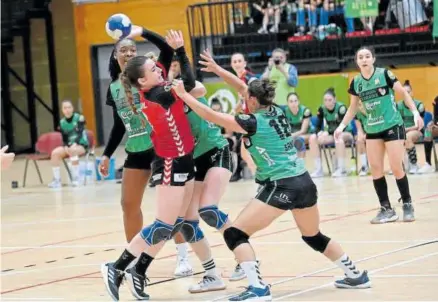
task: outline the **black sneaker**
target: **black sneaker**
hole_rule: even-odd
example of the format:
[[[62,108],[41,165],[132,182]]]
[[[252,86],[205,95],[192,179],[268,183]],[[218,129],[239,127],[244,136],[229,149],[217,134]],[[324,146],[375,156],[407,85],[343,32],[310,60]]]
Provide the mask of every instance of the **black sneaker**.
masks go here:
[[[128,284],[128,287],[134,297],[138,300],[149,300],[149,295],[144,292],[145,287],[147,286],[146,277],[139,274],[135,271],[135,268],[130,268],[126,270],[125,274],[125,278]]]
[[[123,279],[124,273],[121,271],[114,268],[114,264],[112,263],[105,263],[101,265],[101,273],[108,293],[114,301],[118,301],[119,299],[119,289]]]

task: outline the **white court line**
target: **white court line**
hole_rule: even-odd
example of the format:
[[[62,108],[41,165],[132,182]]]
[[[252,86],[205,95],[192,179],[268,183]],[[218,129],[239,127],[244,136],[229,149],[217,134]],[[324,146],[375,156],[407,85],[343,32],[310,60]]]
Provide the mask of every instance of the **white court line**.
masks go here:
[[[100,266],[104,261],[103,259],[102,261],[96,264],[83,264],[71,265],[59,266],[48,268],[35,269],[23,270],[16,270],[8,272],[1,273],[0,276],[2,277],[6,277],[16,275],[33,273],[37,273],[41,272],[59,270],[63,269],[72,268],[84,267],[95,266],[97,270],[98,268],[99,270]],[[226,261],[235,260],[235,258],[233,257],[225,257],[221,258],[216,258],[213,260],[222,261]],[[175,260],[172,256],[172,258],[157,259],[156,261],[169,262],[175,262]]]
[[[121,248],[126,247],[126,244],[123,243],[119,244],[87,245],[60,245],[38,246],[4,246],[0,247],[0,250],[28,249],[63,249],[86,248]],[[383,244],[406,243],[425,243],[429,242],[434,239],[420,239],[416,240],[382,240],[348,241],[337,241],[341,244]],[[267,245],[301,245],[306,244],[302,241],[267,241],[257,242],[253,241],[252,245],[258,245],[262,246]],[[213,242],[209,245],[218,245],[224,243],[223,242]],[[257,238],[253,239],[256,240]]]
[[[386,266],[370,271],[369,274],[371,275],[374,273],[386,270],[395,267],[401,266],[407,264],[424,259],[434,256],[438,255],[438,252],[433,252],[435,253],[430,253],[425,255],[413,258],[409,260],[401,261],[395,263],[391,265]],[[286,298],[294,297],[302,294],[310,292],[330,286],[333,286],[333,282],[330,282],[319,286],[313,287],[294,293],[281,296],[274,298],[273,301],[277,301]]]
[[[69,218],[65,219],[47,220],[43,221],[25,222],[24,222],[2,223],[1,226],[4,227],[14,227],[14,228],[22,226],[37,225],[42,224],[59,223],[70,222],[79,221],[100,220],[113,219],[117,219],[115,218],[122,219],[121,215],[115,215],[113,216],[103,216],[95,217]]]
[[[322,269],[312,272],[303,274],[293,277],[288,278],[274,282],[270,283],[272,288],[275,284],[276,285],[303,278],[318,274],[332,270],[339,267],[336,266],[332,266],[327,268]],[[395,253],[413,248],[421,244],[422,243],[418,244],[415,244],[396,249],[388,251],[383,253],[377,254],[357,260],[356,259],[355,263],[358,263],[372,259],[373,259]],[[232,296],[236,295],[238,293],[233,293],[235,294],[230,294],[217,298],[211,301],[221,301]],[[438,242],[438,238],[436,239],[425,242],[426,243],[434,243]]]
[[[42,297],[38,298],[23,297],[5,298],[4,298],[2,297],[1,301],[59,301],[66,300],[63,298],[53,298],[49,297],[41,298]]]

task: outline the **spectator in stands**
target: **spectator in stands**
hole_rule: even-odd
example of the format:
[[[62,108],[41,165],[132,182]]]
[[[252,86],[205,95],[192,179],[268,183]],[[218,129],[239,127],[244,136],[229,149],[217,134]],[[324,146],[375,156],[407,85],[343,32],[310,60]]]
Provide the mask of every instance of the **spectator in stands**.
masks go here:
[[[264,34],[268,33],[268,27],[270,19],[273,15],[274,19],[274,25],[270,28],[269,32],[274,33],[278,33],[281,16],[281,10],[286,6],[288,1],[282,0],[262,0],[253,2],[253,7],[260,12],[263,16],[262,26],[257,33]]]
[[[56,148],[52,151],[51,158],[52,167],[54,179],[49,185],[50,188],[60,188],[61,186],[60,165],[63,158],[70,157],[72,176],[72,186],[79,186],[79,157],[85,154],[88,149],[88,140],[85,128],[85,119],[83,115],[74,111],[72,101],[66,100],[62,102],[62,110],[64,117],[60,122],[60,130],[62,134],[63,143],[64,145]]]
[[[268,64],[261,78],[267,78],[271,80],[276,82],[276,91],[275,102],[278,104],[286,104],[288,94],[295,91],[295,87],[297,87],[298,81],[298,75],[296,67],[286,62],[286,52],[280,48],[276,48],[272,53],[272,57],[269,59]]]
[[[323,4],[322,5],[320,11],[320,25],[328,25],[330,16],[335,15],[344,15],[344,19],[347,27],[347,32],[354,32],[355,28],[354,27],[354,20],[353,18],[349,18],[345,16],[345,10],[344,1],[334,0],[318,0],[318,2]]]
[[[390,0],[388,7],[386,11],[385,23],[387,24],[391,23],[392,15],[394,15],[397,22],[400,28],[403,29],[424,24],[427,20],[424,8],[422,2],[419,0]]]
[[[309,139],[309,143],[310,151],[315,159],[316,169],[311,175],[313,177],[323,177],[323,172],[320,149],[320,145],[328,145],[335,144],[336,154],[336,162],[334,165],[336,168],[331,177],[343,177],[347,175],[345,164],[345,144],[348,142],[352,142],[353,138],[350,125],[346,127],[340,139],[335,141],[333,135],[336,129],[341,123],[347,111],[347,107],[343,103],[336,100],[336,95],[333,88],[328,88],[324,95],[323,105],[318,109],[317,116],[317,121],[315,127],[315,134],[312,134]]]
[[[307,12],[308,26],[309,30],[308,34],[313,34],[316,30],[318,23],[317,2],[319,1],[313,0],[299,0],[298,2],[297,19],[296,23],[298,28],[298,32],[294,35],[299,36],[305,35],[306,27],[306,14]]]
[[[15,157],[15,154],[11,152],[10,153],[6,153],[8,149],[8,144],[0,149],[0,156],[1,170],[5,170],[9,168],[11,165]]]

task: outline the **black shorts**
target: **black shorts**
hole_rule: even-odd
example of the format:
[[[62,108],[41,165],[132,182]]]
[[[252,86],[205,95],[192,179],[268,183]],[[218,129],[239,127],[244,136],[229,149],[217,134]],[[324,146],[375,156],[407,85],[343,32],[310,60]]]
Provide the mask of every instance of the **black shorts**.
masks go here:
[[[406,135],[405,128],[403,125],[397,125],[378,133],[367,133],[366,135],[366,139],[369,140],[376,139],[380,139],[386,142],[400,140],[404,140],[406,139]]]
[[[231,155],[230,150],[228,145],[220,149],[216,147],[198,157],[194,159],[195,165],[195,181],[203,181],[209,169],[215,167],[225,168],[231,172],[233,171],[233,167]]]
[[[147,170],[151,170],[151,164],[155,157],[155,153],[153,149],[153,148],[150,149],[145,151],[134,153],[128,153],[128,155],[126,159],[124,164],[124,168],[133,169]]]
[[[152,185],[182,186],[187,182],[194,178],[194,162],[192,153],[184,156],[172,159],[168,158],[164,158],[156,156],[152,163],[152,174],[151,181]]]
[[[282,210],[304,209],[305,208],[311,207],[317,203],[318,194],[316,185],[314,183],[308,172],[298,176],[272,181],[267,181],[260,185],[258,192],[255,198],[269,205]]]

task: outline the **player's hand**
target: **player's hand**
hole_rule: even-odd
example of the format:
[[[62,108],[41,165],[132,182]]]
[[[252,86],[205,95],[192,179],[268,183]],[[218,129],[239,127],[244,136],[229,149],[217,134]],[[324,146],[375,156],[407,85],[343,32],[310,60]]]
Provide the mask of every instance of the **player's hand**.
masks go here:
[[[210,72],[214,73],[218,70],[219,66],[217,64],[214,60],[209,50],[207,49],[203,51],[203,53],[199,56],[203,59],[199,61],[199,65],[200,64],[204,66],[201,70],[202,71]]]
[[[102,177],[107,177],[109,173],[108,174],[109,166],[109,158],[106,156],[102,156],[101,160],[98,167],[98,170]]]
[[[416,126],[418,131],[422,131],[421,130],[424,126],[424,122],[421,116],[419,115],[417,115],[415,121],[415,126]]]
[[[172,81],[172,88],[175,92],[177,95],[181,97],[183,95],[187,93],[187,91],[185,89],[183,81],[179,80],[176,80]]]
[[[169,30],[165,38],[167,43],[175,50],[179,48],[184,46],[184,41],[182,31]]]
[[[143,32],[143,28],[139,26],[135,25],[132,25],[130,34],[125,38],[129,39],[133,39],[133,38],[141,36]]]
[[[7,145],[2,148],[1,148],[0,152],[1,170],[5,170],[9,168],[11,165],[15,157],[15,154],[13,153],[6,153],[6,152],[8,149],[8,145]]]
[[[344,128],[343,130],[341,127],[338,127],[335,131],[333,135],[334,135],[334,139],[335,141],[339,141],[343,132]]]

